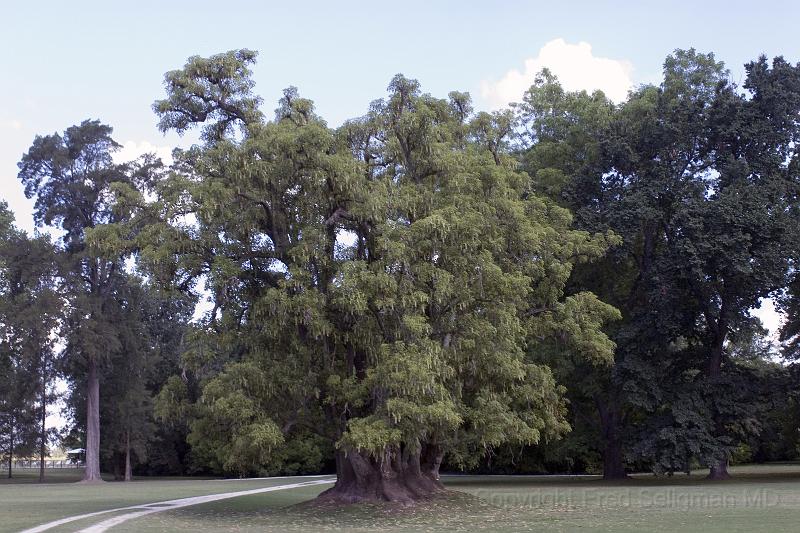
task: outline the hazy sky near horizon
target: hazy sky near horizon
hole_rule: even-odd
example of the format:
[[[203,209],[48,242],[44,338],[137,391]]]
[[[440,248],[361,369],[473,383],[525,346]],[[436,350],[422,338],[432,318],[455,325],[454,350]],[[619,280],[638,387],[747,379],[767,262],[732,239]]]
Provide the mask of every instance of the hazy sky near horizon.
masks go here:
[[[0,197],[11,205],[20,227],[32,231],[31,202],[25,199],[16,175],[18,161],[36,135],[58,132],[87,118],[96,118],[114,127],[114,138],[126,147],[121,157],[134,157],[145,151],[168,153],[171,146],[188,141],[158,132],[150,104],[163,95],[163,73],[181,67],[190,55],[207,55],[238,48],[252,48],[261,54],[253,74],[267,111],[274,108],[283,88],[293,85],[316,103],[317,110],[332,126],[364,113],[371,101],[384,96],[387,84],[396,72],[419,79],[424,91],[443,97],[451,90],[470,91],[477,109],[492,109],[519,98],[541,66],[551,67],[568,89],[602,89],[619,101],[631,86],[658,81],[663,60],[673,49],[693,47],[714,53],[728,65],[734,82],[743,80],[743,64],[761,55],[782,55],[792,62],[800,61],[799,1],[619,2],[585,1],[562,2],[468,1],[337,2],[173,1],[102,2],[79,1],[6,2],[0,41]]]

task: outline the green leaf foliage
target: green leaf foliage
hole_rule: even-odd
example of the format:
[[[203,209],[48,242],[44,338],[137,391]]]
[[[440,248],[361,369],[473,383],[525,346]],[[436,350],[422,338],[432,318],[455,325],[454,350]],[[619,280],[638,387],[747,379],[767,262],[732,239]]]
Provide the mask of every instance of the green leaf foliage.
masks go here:
[[[431,445],[447,451],[455,463],[469,465],[504,443],[533,444],[566,432],[564,389],[556,383],[550,368],[527,355],[550,342],[560,342],[574,357],[602,365],[611,361],[614,345],[600,328],[619,314],[588,291],[565,298],[565,287],[575,265],[601,257],[615,236],[574,230],[568,210],[537,194],[530,176],[521,171],[510,151],[515,118],[509,113],[472,114],[468,94],[454,93],[442,100],[423,93],[416,81],[398,74],[390,83],[388,97],[372,103],[367,114],[332,130],[314,111],[312,103],[287,88],[272,120],[266,120],[253,96],[249,68],[255,54],[238,50],[204,59],[192,57],[183,69],[166,74],[167,97],[154,105],[163,129],[203,128],[203,144],[176,154],[177,164],[152,186],[156,200],[144,203],[131,192],[119,194],[120,206],[130,206],[137,232],[123,231],[120,224],[96,232],[99,247],[136,250],[141,265],[152,277],[183,291],[207,287],[214,302],[185,355],[187,370],[200,381],[202,392],[194,400],[183,382],[169,379],[156,404],[162,418],[187,422],[195,456],[221,470],[239,473],[266,469],[299,468],[289,449],[307,442],[311,465],[325,449],[351,450],[378,457],[394,449],[416,450]]]

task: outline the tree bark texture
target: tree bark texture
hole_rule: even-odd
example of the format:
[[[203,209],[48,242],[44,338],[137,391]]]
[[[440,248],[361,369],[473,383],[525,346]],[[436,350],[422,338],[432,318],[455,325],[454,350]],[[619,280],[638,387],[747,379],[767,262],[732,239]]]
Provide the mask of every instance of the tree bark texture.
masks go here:
[[[421,451],[411,452],[389,447],[378,458],[353,450],[336,452],[337,481],[334,487],[322,493],[319,497],[319,501],[351,504],[361,502],[392,502],[408,504],[431,497],[446,490],[439,478],[439,469],[443,456],[442,450],[434,446],[423,446]]]
[[[131,459],[130,436],[130,432],[126,430],[126,443],[125,460],[124,481],[131,481],[132,479]]]
[[[44,465],[46,453],[46,419],[47,397],[46,364],[43,361],[42,369],[41,390],[40,434],[40,461],[39,482],[44,484],[45,478],[45,467]]]
[[[87,397],[86,438],[86,447],[85,451],[86,463],[83,478],[83,482],[102,482],[100,468],[100,425],[99,402],[99,378],[97,374],[97,362],[90,359],[88,372]]]

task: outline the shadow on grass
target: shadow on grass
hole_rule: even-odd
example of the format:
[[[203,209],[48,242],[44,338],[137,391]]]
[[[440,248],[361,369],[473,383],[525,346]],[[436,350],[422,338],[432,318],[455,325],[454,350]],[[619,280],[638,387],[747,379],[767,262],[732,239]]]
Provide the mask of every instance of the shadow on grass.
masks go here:
[[[705,472],[657,478],[651,475],[637,475],[625,482],[606,483],[600,478],[524,476],[449,476],[444,479],[449,491],[411,506],[395,504],[373,504],[341,505],[311,501],[325,487],[310,487],[248,496],[160,513],[119,526],[118,532],[154,533],[160,531],[271,532],[307,532],[330,531],[365,532],[470,531],[512,532],[527,531],[699,531],[705,533],[764,530],[779,531],[797,531],[797,513],[800,508],[800,464],[732,467],[733,479],[721,483],[704,480]]]
[[[706,478],[708,470],[695,470],[689,475],[682,473],[676,473],[671,476],[665,475],[658,476],[648,473],[631,474],[628,479],[607,481],[598,476],[555,476],[517,475],[495,476],[449,475],[443,477],[447,486],[454,489],[463,488],[502,486],[506,487],[535,488],[543,489],[561,487],[567,488],[638,487],[681,486],[685,485],[696,486],[735,485],[741,483],[781,483],[800,481],[800,464],[787,462],[761,465],[749,465],[730,467],[731,478],[726,480],[710,480]]]

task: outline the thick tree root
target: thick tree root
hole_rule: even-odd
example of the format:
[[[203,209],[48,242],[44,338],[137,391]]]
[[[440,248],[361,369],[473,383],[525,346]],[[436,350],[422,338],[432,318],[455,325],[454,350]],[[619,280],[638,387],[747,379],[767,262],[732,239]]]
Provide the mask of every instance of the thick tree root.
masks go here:
[[[366,485],[356,484],[341,484],[337,482],[335,486],[319,495],[317,499],[318,503],[336,503],[341,504],[374,503],[388,502],[409,505],[422,500],[430,499],[447,491],[442,484],[429,479],[421,478],[412,479],[408,478],[401,479],[383,479]]]
[[[420,462],[420,454],[403,454],[394,450],[387,450],[383,457],[376,459],[357,452],[337,452],[337,481],[334,487],[320,494],[317,501],[323,503],[352,504],[366,502],[389,502],[410,505],[417,501],[429,499],[447,491],[437,475],[442,456],[438,454],[427,455],[424,461]]]

